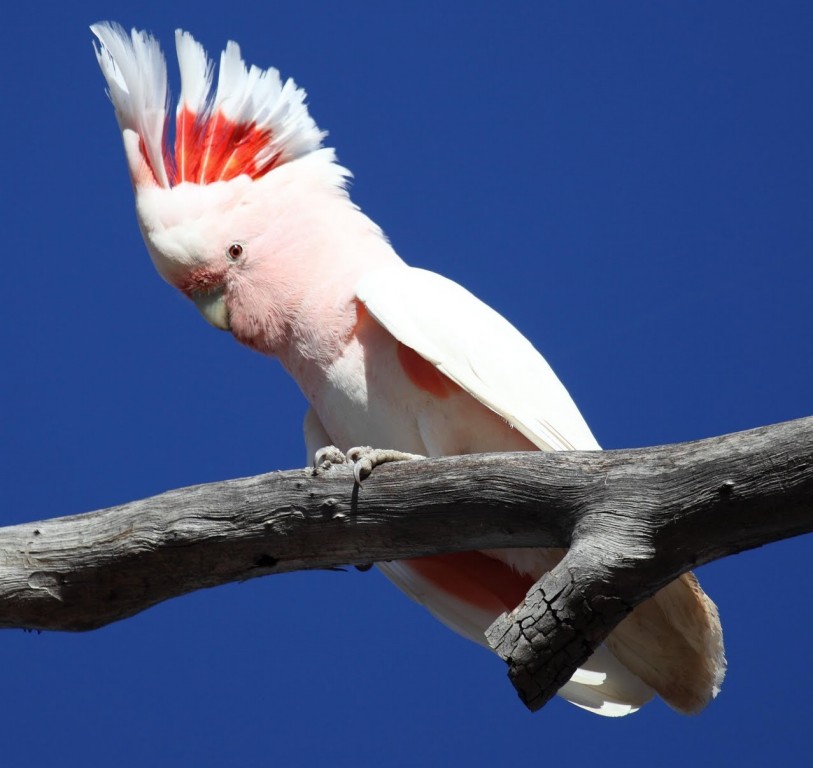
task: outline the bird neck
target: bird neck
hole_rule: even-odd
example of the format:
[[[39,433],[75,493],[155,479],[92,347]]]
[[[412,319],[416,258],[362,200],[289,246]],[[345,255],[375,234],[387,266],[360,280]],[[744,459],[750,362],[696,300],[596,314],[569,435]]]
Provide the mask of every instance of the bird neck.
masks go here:
[[[377,226],[352,203],[344,189],[342,171],[333,164],[326,167],[303,159],[268,174],[273,187],[266,198],[274,204],[269,210],[257,246],[262,249],[262,256],[253,266],[238,272],[226,290],[232,331],[238,340],[263,353],[277,356],[305,391],[313,379],[341,354],[352,335],[357,319],[356,284],[364,272],[402,262]]]

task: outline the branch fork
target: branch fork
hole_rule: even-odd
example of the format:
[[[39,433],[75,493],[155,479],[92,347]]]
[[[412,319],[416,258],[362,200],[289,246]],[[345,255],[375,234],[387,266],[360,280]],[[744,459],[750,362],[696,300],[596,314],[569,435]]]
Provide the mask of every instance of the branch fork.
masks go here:
[[[202,588],[283,572],[465,551],[521,547],[571,547],[564,559],[532,588],[521,607],[499,618],[486,633],[490,644],[509,665],[509,676],[529,708],[539,709],[634,607],[690,568],[754,547],[813,531],[813,416],[786,423],[694,442],[638,450],[471,455],[388,464],[377,469],[359,494],[351,466],[335,466],[328,472],[294,470],[185,488],[100,511],[0,528],[0,628],[81,631],[126,618],[161,601]]]

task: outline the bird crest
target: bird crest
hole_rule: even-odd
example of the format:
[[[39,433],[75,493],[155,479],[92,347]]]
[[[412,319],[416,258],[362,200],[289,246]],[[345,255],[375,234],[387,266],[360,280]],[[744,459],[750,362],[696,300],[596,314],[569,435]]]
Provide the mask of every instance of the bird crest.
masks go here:
[[[213,92],[214,65],[201,45],[187,32],[176,30],[176,47],[182,85],[175,116],[174,143],[170,143],[170,102],[165,58],[156,39],[144,31],[132,30],[130,35],[119,25],[103,21],[90,27],[101,45],[95,49],[122,132],[130,130],[137,134],[141,160],[138,171],[130,160],[134,183],[171,187],[184,182],[203,184],[229,180],[244,174],[257,179],[276,167],[320,148],[323,135],[307,111],[304,91],[290,79],[283,82],[276,68],[247,67],[235,42],[229,42],[221,55],[216,87]]]

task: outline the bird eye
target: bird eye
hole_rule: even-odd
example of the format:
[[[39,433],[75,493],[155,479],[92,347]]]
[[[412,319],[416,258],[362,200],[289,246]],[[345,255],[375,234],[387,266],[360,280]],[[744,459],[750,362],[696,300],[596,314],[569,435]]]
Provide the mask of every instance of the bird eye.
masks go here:
[[[238,243],[234,243],[229,246],[227,253],[230,260],[235,261],[241,257],[244,251],[242,244]]]

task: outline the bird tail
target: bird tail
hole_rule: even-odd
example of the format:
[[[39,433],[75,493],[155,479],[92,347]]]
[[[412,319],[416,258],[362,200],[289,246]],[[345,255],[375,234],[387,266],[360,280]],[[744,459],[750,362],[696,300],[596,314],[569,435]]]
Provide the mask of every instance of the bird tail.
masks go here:
[[[669,584],[635,609],[613,632],[606,641],[606,645],[621,663],[660,695],[670,707],[685,714],[697,714],[719,691],[726,671],[726,663],[720,622],[716,606],[703,591],[693,573],[688,572]]]
[[[693,574],[687,572],[636,608],[559,690],[559,695],[572,703],[597,714],[614,717],[633,713],[658,693],[670,707],[687,714],[699,712],[719,690],[726,669],[720,624],[715,604],[704,594]],[[518,550],[463,553],[379,564],[379,568],[403,591],[426,608],[452,630],[488,648],[484,632],[499,614],[519,603],[536,579],[528,573],[540,574],[556,565],[565,550],[549,549]],[[512,565],[505,564],[502,557],[511,557]]]
[[[452,630],[488,648],[485,631],[501,613],[521,601],[535,579],[483,553],[460,553],[456,555],[424,558],[377,564],[390,580]],[[569,702],[594,713],[610,717],[620,717],[634,712],[654,696],[655,691],[621,663],[608,648],[602,646],[580,667],[558,693]],[[535,550],[537,560],[543,553],[555,559],[554,550]],[[484,570],[489,578],[483,579]]]

